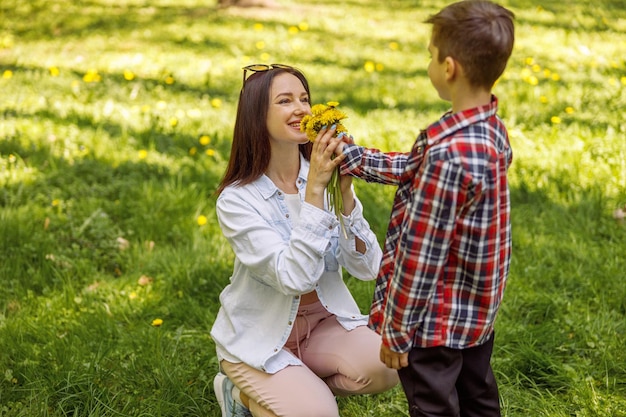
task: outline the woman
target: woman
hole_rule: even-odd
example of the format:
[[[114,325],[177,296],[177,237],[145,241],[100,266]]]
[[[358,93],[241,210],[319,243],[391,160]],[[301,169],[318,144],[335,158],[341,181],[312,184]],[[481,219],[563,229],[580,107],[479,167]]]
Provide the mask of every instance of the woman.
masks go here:
[[[333,138],[335,127],[329,126],[321,131],[313,144],[300,129],[300,120],[311,111],[308,81],[299,70],[285,65],[255,65],[244,68],[244,80],[237,111],[231,155],[225,175],[218,189],[217,214],[222,231],[235,253],[234,271],[229,284],[220,295],[221,307],[211,332],[216,347],[220,368],[213,385],[224,416],[287,417],[335,417],[339,415],[335,396],[383,392],[398,383],[397,373],[385,367],[379,360],[380,337],[366,326],[367,322],[342,279],[342,267],[360,280],[372,280],[376,277],[381,257],[381,249],[362,212],[362,206],[354,194],[350,177],[341,178],[340,185],[343,195],[343,214],[347,233],[340,232],[338,219],[325,206],[325,190],[332,173],[344,157],[331,158],[341,138]]]

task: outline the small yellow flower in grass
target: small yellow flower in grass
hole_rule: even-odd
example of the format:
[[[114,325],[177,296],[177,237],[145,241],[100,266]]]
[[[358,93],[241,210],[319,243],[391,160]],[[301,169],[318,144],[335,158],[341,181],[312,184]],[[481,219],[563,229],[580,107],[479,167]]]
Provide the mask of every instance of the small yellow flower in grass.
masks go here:
[[[211,99],[210,103],[213,108],[221,108],[222,106],[222,100],[219,98],[215,98]]]
[[[255,23],[253,27],[255,31],[262,31],[264,29],[264,25],[261,23]]]
[[[388,45],[390,49],[395,51],[399,49],[399,45],[398,42],[393,41],[388,44]]]
[[[620,79],[620,81],[622,85],[626,85],[626,76],[622,76]]]
[[[548,98],[547,97],[542,95],[543,96],[540,96],[539,100],[542,104],[546,104],[548,102]]]
[[[172,127],[176,127],[178,124],[178,119],[174,117],[170,118],[170,126]]]
[[[157,318],[153,320],[151,324],[154,327],[159,327],[163,324],[163,320],[159,318]]]
[[[8,79],[12,78],[13,74],[14,73],[10,70],[5,70],[3,73],[2,78],[7,79]]]
[[[147,158],[148,154],[147,150],[143,149],[141,150],[139,150],[138,155],[139,159],[141,159],[142,160]]]
[[[560,79],[561,79],[559,74],[555,73],[554,73],[551,75],[551,79],[554,81],[560,81]]]
[[[306,22],[302,22],[298,24],[298,28],[302,31],[307,31],[309,28],[309,24]]]
[[[125,80],[130,81],[131,81],[135,78],[135,74],[132,71],[128,70],[124,70],[124,71],[123,75]]]
[[[54,207],[56,207],[60,205],[61,204],[61,200],[59,199],[53,199],[51,205]]]
[[[101,81],[101,77],[97,70],[92,68],[87,71],[83,77],[83,81],[87,83],[96,83]]]
[[[533,65],[535,61],[534,62],[534,58],[530,57],[527,57],[525,60],[525,64],[531,66]]]
[[[60,71],[58,67],[54,66],[50,66],[52,67],[49,67],[49,72],[52,77],[56,77],[60,75]]]
[[[565,112],[568,114],[572,114],[576,111],[575,110],[573,107],[569,106],[565,108]]]
[[[364,65],[364,67],[365,71],[370,73],[375,71],[376,67],[375,63],[371,61],[366,61]]]
[[[288,33],[294,35],[299,33],[299,28],[296,26],[292,26],[288,28]]]
[[[206,155],[209,156],[214,156],[215,154],[215,150],[213,149],[207,149],[205,152]]]
[[[195,156],[197,153],[197,148],[194,146],[189,149],[189,155],[191,156]]]
[[[210,136],[206,135],[201,135],[199,139],[199,143],[204,146],[208,145],[211,141],[211,140]]]
[[[260,50],[265,49],[266,44],[265,43],[264,41],[257,41],[255,44],[256,48]]]
[[[561,119],[560,117],[556,116],[552,116],[551,119],[550,119],[553,124],[560,124],[562,120]]]
[[[171,76],[167,76],[164,81],[165,81],[166,84],[170,85],[174,84],[175,80],[173,76],[169,75]]]
[[[134,291],[132,291],[129,295],[129,299],[131,299],[132,300],[137,298],[138,296],[138,294]]]
[[[208,221],[207,217],[203,215],[199,215],[197,218],[197,224],[200,226],[206,225]]]

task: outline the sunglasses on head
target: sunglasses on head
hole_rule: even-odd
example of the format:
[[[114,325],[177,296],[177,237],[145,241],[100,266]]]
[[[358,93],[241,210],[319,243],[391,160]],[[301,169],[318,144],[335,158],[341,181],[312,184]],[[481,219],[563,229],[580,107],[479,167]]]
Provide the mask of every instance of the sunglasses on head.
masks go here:
[[[252,64],[254,65],[249,65],[242,68],[243,70],[243,79],[242,86],[245,85],[247,78],[247,73],[248,71],[252,73],[268,71],[274,69],[280,69],[278,68],[286,69],[290,69],[294,68],[288,65],[280,64]]]

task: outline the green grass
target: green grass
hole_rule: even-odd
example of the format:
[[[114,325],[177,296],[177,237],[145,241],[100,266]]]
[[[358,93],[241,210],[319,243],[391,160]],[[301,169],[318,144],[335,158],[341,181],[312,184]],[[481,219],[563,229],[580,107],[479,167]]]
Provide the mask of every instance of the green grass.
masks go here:
[[[229,278],[233,259],[215,221],[213,193],[227,162],[242,66],[255,62],[284,62],[303,68],[311,83],[314,102],[337,100],[349,115],[346,125],[359,143],[387,150],[408,150],[418,132],[448,108],[432,88],[426,74],[429,26],[419,23],[446,3],[438,0],[279,1],[280,9],[217,10],[214,1],[186,0],[30,0],[3,0],[0,6],[0,336],[0,416],[220,416],[211,387],[217,364],[209,331],[218,308],[218,294]],[[516,48],[507,70],[495,89],[515,152],[511,171],[514,248],[510,280],[498,320],[493,365],[499,381],[504,416],[626,416],[626,224],[613,219],[612,212],[626,203],[626,9],[623,1],[502,0],[517,14]],[[385,394],[339,399],[342,417],[394,417],[408,415],[400,387]],[[355,184],[381,242],[384,236],[394,189],[359,182]],[[363,311],[367,311],[374,286],[346,277]],[[157,317],[164,321],[160,327],[151,326]]]

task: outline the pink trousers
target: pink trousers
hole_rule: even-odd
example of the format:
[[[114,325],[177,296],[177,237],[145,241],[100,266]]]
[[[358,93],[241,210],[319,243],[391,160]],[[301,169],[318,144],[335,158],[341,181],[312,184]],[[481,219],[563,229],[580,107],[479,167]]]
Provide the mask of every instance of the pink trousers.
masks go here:
[[[364,325],[351,331],[345,330],[329,312],[319,302],[308,305],[301,306],[294,327],[285,348],[300,358],[306,366],[289,366],[273,374],[265,373],[242,363],[221,362],[222,370],[231,380],[250,400],[249,409],[254,417],[339,417],[335,396],[378,393],[390,389],[399,382],[397,371],[387,368],[379,359],[381,337]]]

